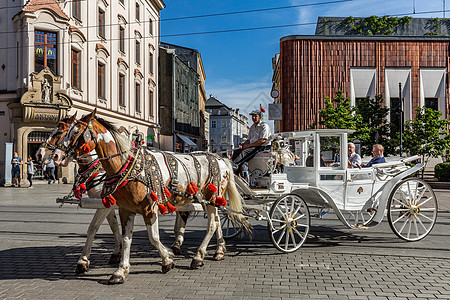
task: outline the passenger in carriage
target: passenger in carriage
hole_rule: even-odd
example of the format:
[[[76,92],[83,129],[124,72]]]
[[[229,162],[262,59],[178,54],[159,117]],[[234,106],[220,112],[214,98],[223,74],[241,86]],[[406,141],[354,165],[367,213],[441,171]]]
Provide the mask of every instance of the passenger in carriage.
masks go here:
[[[373,157],[364,167],[371,167],[372,165],[386,162],[384,155],[383,156],[384,151],[384,147],[380,144],[375,144],[372,151]]]
[[[245,142],[239,145],[239,149],[235,150],[232,157],[232,160],[237,166],[236,174],[239,174],[243,163],[248,161],[252,159],[257,153],[262,151],[271,146],[269,139],[270,133],[270,129],[269,125],[261,121],[261,110],[255,110],[250,113],[252,117],[253,125],[249,128],[248,138]]]
[[[348,167],[351,168],[360,168],[361,164],[361,156],[355,152],[356,148],[354,143],[348,143]]]

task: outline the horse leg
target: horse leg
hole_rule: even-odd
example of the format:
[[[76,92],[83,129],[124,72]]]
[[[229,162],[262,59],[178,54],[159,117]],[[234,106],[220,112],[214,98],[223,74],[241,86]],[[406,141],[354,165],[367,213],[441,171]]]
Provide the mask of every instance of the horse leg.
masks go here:
[[[152,244],[158,251],[162,259],[162,273],[166,273],[171,270],[174,266],[173,259],[170,257],[174,255],[161,243],[159,235],[158,213],[153,213],[150,218],[144,218],[146,225],[149,239]]]
[[[220,216],[218,210],[216,210],[216,213],[214,217],[215,218],[216,230],[217,247],[213,259],[217,261],[219,260],[223,260],[224,259],[225,251],[226,251],[225,240],[223,237],[223,233],[220,222]]]
[[[176,215],[176,219],[174,227],[175,238],[175,242],[172,244],[171,248],[174,254],[176,255],[180,255],[181,253],[181,247],[184,241],[184,237],[185,229],[187,221],[189,214],[189,212],[178,212],[177,210]]]
[[[130,261],[129,263],[131,245],[132,241],[132,237],[134,225],[135,213],[130,212],[123,209],[119,209],[120,220],[122,227],[122,251],[121,260],[118,268],[109,279],[109,284],[120,284],[124,282],[125,276],[129,273],[130,269]]]
[[[205,208],[205,213],[207,214],[208,220],[207,232],[202,243],[198,249],[196,254],[192,260],[190,268],[193,269],[198,269],[198,268],[203,266],[203,260],[207,252],[207,247],[216,229],[215,215],[217,214],[217,210],[216,207],[210,205],[206,205]]]
[[[97,209],[87,231],[87,238],[83,249],[80,257],[77,263],[76,272],[78,274],[86,273],[89,269],[90,263],[89,259],[91,252],[92,245],[94,238],[95,234],[97,233],[99,228],[103,222],[106,216],[109,212],[109,209],[104,208],[102,209]]]
[[[115,247],[113,252],[108,262],[108,264],[116,264],[120,262],[122,245],[122,239],[121,237],[119,225],[115,214],[115,210],[113,208],[109,208],[110,211],[106,217],[113,234],[115,242]]]

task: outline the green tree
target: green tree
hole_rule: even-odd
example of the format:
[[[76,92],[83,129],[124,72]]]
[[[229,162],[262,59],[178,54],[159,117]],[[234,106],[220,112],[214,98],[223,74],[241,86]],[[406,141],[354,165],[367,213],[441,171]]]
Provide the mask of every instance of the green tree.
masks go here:
[[[388,108],[383,107],[384,100],[382,95],[376,95],[374,100],[368,97],[359,101],[358,102],[356,107],[357,111],[361,116],[361,122],[358,126],[357,135],[361,142],[361,153],[365,155],[371,155],[372,146],[377,143],[382,144],[385,148],[385,153],[392,154],[395,152],[391,149],[389,139],[389,127],[387,122]],[[359,133],[360,129],[358,128],[362,128],[363,134]]]
[[[356,129],[358,124],[361,123],[361,116],[358,114],[356,114],[356,107],[351,106],[350,99],[344,97],[343,93],[340,89],[336,94],[336,96],[331,100],[328,96],[324,100],[325,108],[320,110],[319,113],[320,119],[319,124],[329,129]]]
[[[450,146],[450,135],[448,129],[450,122],[449,120],[439,118],[442,116],[441,112],[428,108],[417,107],[415,119],[407,121],[404,126],[403,143],[403,150],[408,152],[412,155],[420,154],[423,158],[426,166],[430,157],[434,157],[443,156]],[[423,173],[424,169],[422,169],[422,177]]]

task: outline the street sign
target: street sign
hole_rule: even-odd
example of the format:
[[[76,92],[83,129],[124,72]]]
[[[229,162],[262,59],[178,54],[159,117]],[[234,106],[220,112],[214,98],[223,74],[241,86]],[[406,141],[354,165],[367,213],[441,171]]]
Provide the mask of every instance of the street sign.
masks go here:
[[[282,104],[280,103],[273,103],[268,105],[269,107],[269,112],[268,119],[271,120],[282,120]]]
[[[271,92],[271,97],[274,98],[278,98],[279,96],[279,91],[277,89],[273,89]]]

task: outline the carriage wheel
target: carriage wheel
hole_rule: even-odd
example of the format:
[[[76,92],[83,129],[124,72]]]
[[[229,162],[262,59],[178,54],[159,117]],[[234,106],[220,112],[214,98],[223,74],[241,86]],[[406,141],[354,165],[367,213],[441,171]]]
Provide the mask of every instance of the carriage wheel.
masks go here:
[[[388,204],[388,219],[390,227],[397,236],[407,241],[417,241],[422,239],[430,233],[436,221],[438,208],[437,199],[429,184],[422,180],[417,178],[410,178],[403,181],[395,187],[390,196]]]
[[[243,229],[242,225],[232,221],[232,220],[227,213],[222,211],[223,210],[219,210],[220,222],[220,223],[222,230],[224,240],[231,239],[237,236],[241,233]]]
[[[310,228],[310,214],[306,203],[300,196],[289,194],[281,197],[275,201],[270,210],[269,215],[268,229],[269,235],[274,246],[279,250],[286,253],[295,251],[300,248],[306,239]]]

